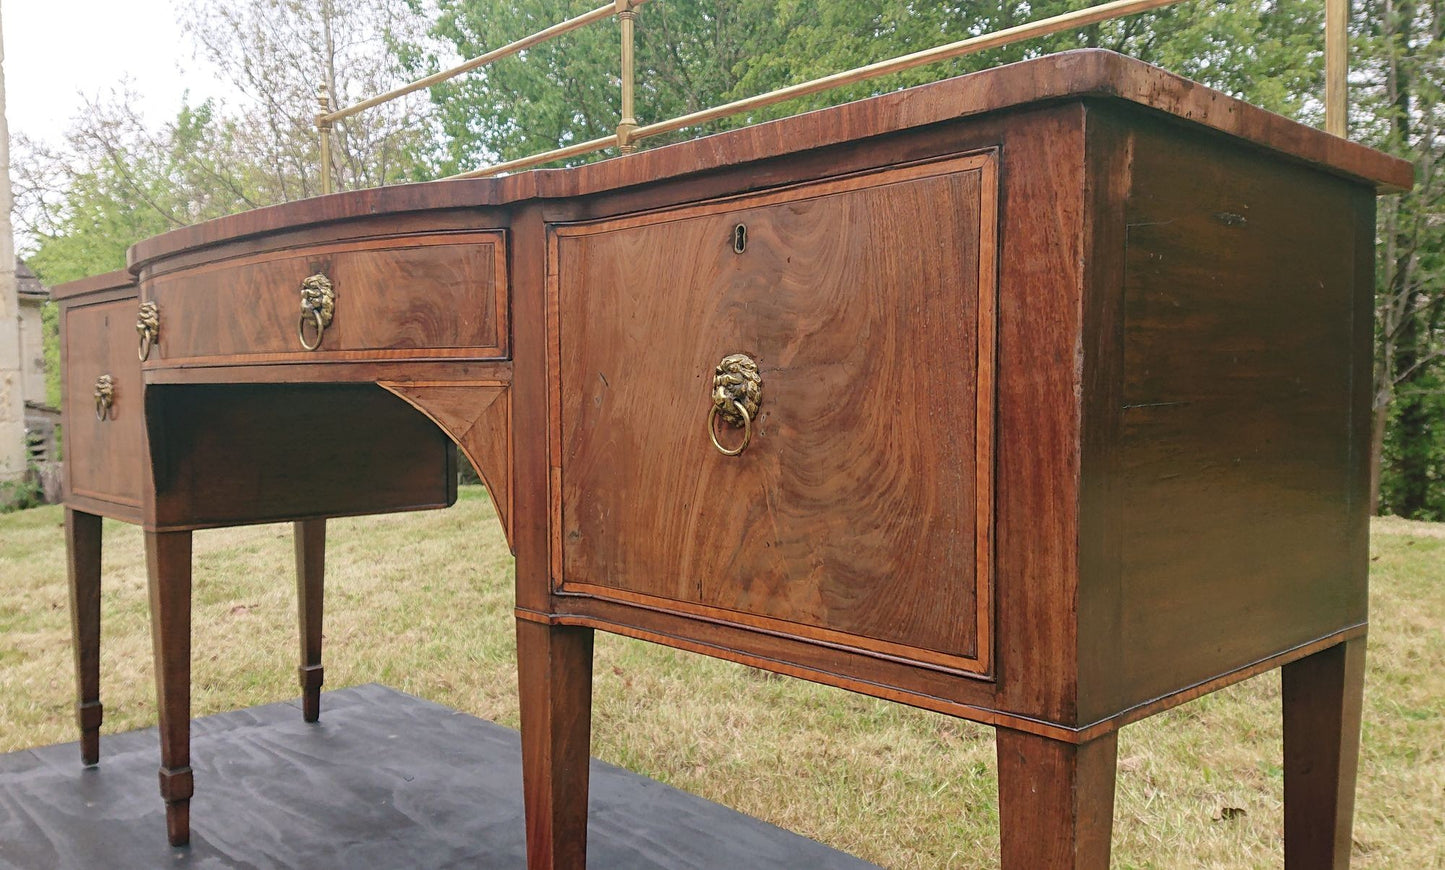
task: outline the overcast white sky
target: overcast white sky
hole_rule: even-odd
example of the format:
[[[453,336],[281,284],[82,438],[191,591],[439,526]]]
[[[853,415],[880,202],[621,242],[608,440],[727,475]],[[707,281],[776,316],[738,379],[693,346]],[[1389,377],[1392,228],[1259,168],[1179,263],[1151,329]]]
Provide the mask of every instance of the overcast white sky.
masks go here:
[[[192,104],[213,96],[229,96],[229,90],[192,58],[190,40],[179,29],[171,0],[0,0],[0,16],[3,20],[5,88],[10,131],[57,142],[82,105],[81,93],[92,96],[109,91],[128,76],[132,89],[143,97],[141,110],[151,122],[171,118],[179,108],[183,93],[189,90]]]

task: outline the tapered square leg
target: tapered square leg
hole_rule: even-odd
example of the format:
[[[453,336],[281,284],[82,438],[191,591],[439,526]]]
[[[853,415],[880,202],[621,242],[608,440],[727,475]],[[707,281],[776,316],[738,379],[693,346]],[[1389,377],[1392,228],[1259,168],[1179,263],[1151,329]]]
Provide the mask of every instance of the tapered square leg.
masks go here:
[[[76,719],[81,735],[82,763],[88,766],[97,764],[99,759],[99,731],[103,717],[103,708],[99,698],[100,592],[102,539],[100,516],[66,508],[65,522],[73,652],[76,676]]]
[[[185,845],[189,840],[189,802],[194,790],[192,773],[189,763],[191,624],[191,567],[192,541],[190,532],[148,532],[145,536],[161,747],[160,790],[165,803],[168,835],[171,845]]]
[[[294,527],[300,648],[299,680],[303,695],[303,715],[306,722],[318,722],[320,707],[320,692],[325,678],[322,665],[323,593],[324,584],[326,519],[314,519],[295,522]]]
[[[523,770],[528,870],[581,870],[585,867],[592,680],[593,629],[553,626],[517,619]]]
[[[1084,744],[1067,743],[1000,727],[997,734],[1002,870],[1108,870],[1110,856],[1117,753],[1116,731]]]
[[[1349,866],[1352,840],[1352,825],[1361,722],[1366,640],[1362,637],[1329,648],[1282,667],[1284,775],[1285,867],[1289,870],[1343,870]]]

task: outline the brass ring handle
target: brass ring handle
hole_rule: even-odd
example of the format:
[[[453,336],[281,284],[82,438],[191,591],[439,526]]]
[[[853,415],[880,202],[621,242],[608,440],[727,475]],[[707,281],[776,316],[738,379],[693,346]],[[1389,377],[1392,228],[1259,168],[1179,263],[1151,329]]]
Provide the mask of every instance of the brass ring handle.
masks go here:
[[[153,346],[158,343],[159,331],[158,309],[156,302],[145,302],[140,304],[136,326],[139,336],[138,359],[143,362],[147,360]]]
[[[325,331],[332,321],[335,307],[335,295],[332,283],[324,274],[318,273],[305,279],[301,286],[301,316],[298,322],[298,338],[301,345],[306,351],[315,351],[321,346]],[[308,324],[314,324],[315,342],[309,342],[306,336]]]
[[[308,343],[306,336],[306,325],[314,321],[304,314],[300,318],[298,324],[298,339],[303,348],[308,351],[315,351],[320,347],[324,331],[326,326],[321,313],[313,311],[316,337],[315,343]]]
[[[715,448],[725,456],[738,456],[749,446],[753,432],[753,422],[759,412],[762,400],[762,382],[757,363],[746,354],[732,354],[723,358],[715,369],[711,399],[712,403],[707,422],[709,436]],[[720,440],[717,431],[719,418],[733,426],[743,428],[743,438],[737,448],[726,448]]]
[[[709,436],[717,450],[726,456],[736,456],[741,454],[749,445],[752,435],[752,424],[751,417],[744,406],[737,402],[733,402],[734,411],[742,417],[744,431],[742,440],[736,448],[729,449],[723,446],[718,437],[716,423],[718,417],[721,410],[718,405],[713,405],[709,412],[708,423]]]
[[[96,415],[97,420],[103,422],[110,418],[110,413],[114,403],[114,385],[112,377],[108,374],[103,374],[96,379],[94,391]]]

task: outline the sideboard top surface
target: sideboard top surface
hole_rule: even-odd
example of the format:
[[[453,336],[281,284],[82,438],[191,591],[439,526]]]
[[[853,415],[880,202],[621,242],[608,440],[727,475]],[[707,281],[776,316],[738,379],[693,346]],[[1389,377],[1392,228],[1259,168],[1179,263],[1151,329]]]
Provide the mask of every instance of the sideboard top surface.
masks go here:
[[[496,178],[456,179],[343,192],[254,210],[178,229],[137,243],[128,253],[130,269],[137,272],[149,262],[180,252],[283,229],[388,214],[460,208],[496,207],[526,200],[584,196],[669,179],[850,141],[1045,102],[1085,98],[1119,99],[1246,141],[1273,153],[1388,192],[1408,189],[1414,181],[1410,163],[1299,123],[1145,63],[1110,51],[1092,49],[1059,53],[820,110],[572,168],[534,170]]]
[[[104,291],[133,287],[136,283],[134,277],[126,270],[117,270],[96,275],[61,284],[51,288],[51,296],[57,300],[92,294]]]

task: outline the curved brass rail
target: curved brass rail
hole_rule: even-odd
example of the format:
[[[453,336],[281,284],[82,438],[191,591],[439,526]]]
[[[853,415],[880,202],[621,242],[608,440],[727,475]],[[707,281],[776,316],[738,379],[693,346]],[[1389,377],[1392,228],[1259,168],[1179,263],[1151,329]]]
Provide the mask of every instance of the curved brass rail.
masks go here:
[[[329,93],[323,84],[320,93],[321,112],[315,117],[320,137],[323,193],[331,192],[332,166],[330,132],[335,122],[372,107],[473,70],[596,21],[618,16],[621,26],[621,117],[615,134],[483,167],[449,177],[468,178],[496,175],[616,147],[623,153],[634,151],[637,141],[908,69],[1181,3],[1186,0],[1115,0],[859,67],[651,124],[639,125],[635,117],[633,44],[636,10],[648,0],[616,0],[452,67],[352,105],[331,111]],[[1335,136],[1346,136],[1349,0],[1326,0],[1326,41],[1325,130]]]

